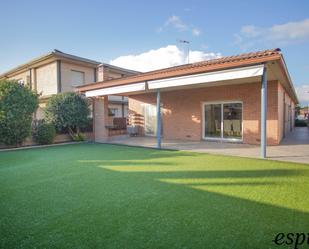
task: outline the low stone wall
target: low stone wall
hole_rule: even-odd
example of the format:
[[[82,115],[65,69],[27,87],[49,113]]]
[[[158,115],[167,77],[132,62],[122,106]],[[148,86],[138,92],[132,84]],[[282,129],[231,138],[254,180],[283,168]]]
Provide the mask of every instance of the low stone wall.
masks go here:
[[[70,134],[57,134],[55,138],[53,143],[55,144],[59,143],[63,143],[72,141],[72,138],[68,135]],[[31,138],[33,137],[30,137],[25,140],[25,141],[20,147],[32,146],[33,145],[38,145],[38,143]],[[94,139],[93,133],[91,132],[86,132],[88,133],[84,133],[86,137],[86,140],[91,141]],[[9,146],[0,143],[0,149],[4,149],[13,148],[16,146]]]

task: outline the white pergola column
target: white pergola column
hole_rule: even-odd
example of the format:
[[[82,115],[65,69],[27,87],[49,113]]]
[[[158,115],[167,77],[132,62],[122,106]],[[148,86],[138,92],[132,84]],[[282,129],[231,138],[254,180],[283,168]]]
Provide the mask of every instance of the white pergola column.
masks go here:
[[[157,92],[157,148],[160,149],[161,149],[161,100],[160,89],[158,89]]]
[[[261,88],[261,158],[266,158],[266,154],[267,138],[267,94],[267,71],[266,66],[265,64],[262,77]]]

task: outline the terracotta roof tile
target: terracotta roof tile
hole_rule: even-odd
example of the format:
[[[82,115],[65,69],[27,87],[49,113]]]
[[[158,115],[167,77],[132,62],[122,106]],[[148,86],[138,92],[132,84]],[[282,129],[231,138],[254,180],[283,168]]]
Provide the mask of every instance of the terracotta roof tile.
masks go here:
[[[261,63],[271,60],[279,59],[281,55],[281,51],[278,47],[274,49],[271,49],[262,51],[246,53],[233,56],[221,57],[221,58],[183,65],[162,69],[156,70],[122,78],[118,79],[111,80],[88,84],[77,88],[78,91],[84,91],[91,90],[113,86],[120,85],[130,84],[131,83],[164,78],[179,76],[210,71],[225,69],[233,67]]]

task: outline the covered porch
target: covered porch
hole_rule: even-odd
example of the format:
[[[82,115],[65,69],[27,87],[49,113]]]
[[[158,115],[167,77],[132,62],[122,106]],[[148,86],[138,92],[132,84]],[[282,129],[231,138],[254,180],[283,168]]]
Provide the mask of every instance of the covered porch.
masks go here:
[[[279,90],[285,95],[289,94],[295,103],[297,99],[279,50],[270,50],[232,57],[228,57],[214,61],[191,64],[146,73],[126,78],[122,78],[104,82],[96,83],[77,88],[94,101],[94,134],[96,142],[109,142],[117,139],[109,135],[107,122],[108,118],[107,100],[109,95],[119,95],[128,97],[129,101],[128,132],[133,136],[150,136],[146,138],[129,138],[127,143],[146,143],[159,149],[162,148],[162,143],[173,144],[172,140],[185,141],[187,145],[191,143],[206,146],[206,140],[209,145],[214,146],[210,141],[229,142],[235,142],[242,147],[251,147],[245,144],[258,144],[260,157],[265,159],[267,143],[271,145],[279,144],[282,138],[282,125],[283,121],[279,104]]]
[[[138,141],[151,145],[154,140],[157,148],[161,149],[163,137],[168,144],[172,144],[171,139],[184,137],[190,140],[205,140],[243,143],[249,139],[244,136],[244,123],[249,121],[243,119],[244,112],[249,113],[248,96],[238,96],[238,89],[244,95],[250,91],[255,95],[260,95],[260,108],[253,108],[260,111],[260,116],[256,121],[260,127],[261,155],[264,159],[266,155],[266,126],[267,94],[267,66],[262,64],[252,66],[223,70],[207,73],[183,76],[157,80],[150,80],[143,82],[136,82],[123,86],[115,86],[96,90],[86,91],[86,96],[94,99],[94,125],[95,141],[100,142],[106,142],[117,140],[110,132],[107,114],[108,113],[106,101],[110,95],[116,94],[129,97],[128,131],[131,135],[146,136],[146,138],[130,139],[126,141],[138,144]],[[185,112],[186,107],[180,103],[175,106],[175,102],[183,102],[187,107],[190,103],[185,104],[184,100],[196,103]],[[178,124],[178,134],[173,131],[173,123]],[[193,130],[187,131],[188,135],[183,132],[187,126],[192,126]],[[234,94],[229,94],[226,89],[233,89]],[[214,92],[215,98],[208,96],[210,92]],[[200,96],[200,92],[206,92]],[[257,83],[261,87],[256,87]],[[252,86],[247,89],[247,85]],[[184,99],[179,99],[180,95]]]
[[[161,149],[166,149],[187,151],[233,156],[237,156],[253,158],[260,158],[260,146],[238,143],[231,143],[211,141],[199,141],[177,140],[172,140],[162,139],[161,144]],[[286,137],[285,137],[280,145],[276,146],[268,146],[267,151],[267,159],[308,164],[309,162],[309,129],[306,127],[297,127]],[[125,136],[112,137],[107,143],[128,146],[133,146],[153,148],[157,148],[157,140],[153,137],[132,137],[127,135]]]

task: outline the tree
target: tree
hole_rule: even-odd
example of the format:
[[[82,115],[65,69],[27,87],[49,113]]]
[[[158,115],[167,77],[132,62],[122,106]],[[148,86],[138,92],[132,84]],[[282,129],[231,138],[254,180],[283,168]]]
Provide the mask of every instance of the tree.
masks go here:
[[[31,131],[32,115],[36,110],[38,106],[38,96],[35,92],[31,91],[28,87],[21,85],[16,81],[2,80],[4,81],[0,81],[0,142],[4,143],[8,145],[19,145],[30,135]]]
[[[80,133],[80,128],[83,128],[87,126],[89,113],[88,103],[87,99],[76,93],[69,92],[71,93],[60,93],[51,97],[47,103],[45,110],[45,120],[54,124],[57,129],[60,130],[64,128],[68,129],[70,136],[74,139],[82,137]]]

